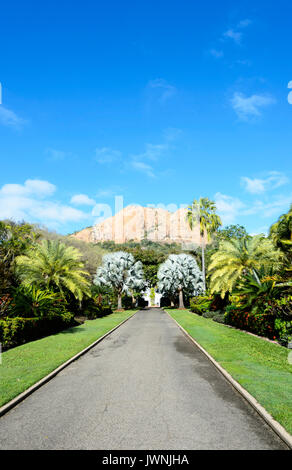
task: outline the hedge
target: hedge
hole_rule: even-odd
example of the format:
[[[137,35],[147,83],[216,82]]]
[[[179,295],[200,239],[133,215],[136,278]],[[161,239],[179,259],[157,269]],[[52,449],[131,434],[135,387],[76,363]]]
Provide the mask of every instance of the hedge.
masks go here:
[[[264,336],[273,339],[275,339],[277,335],[275,328],[275,316],[268,314],[253,314],[249,312],[243,312],[238,309],[227,309],[225,316],[225,323],[226,323],[237,328],[246,330],[256,334],[260,336]]]
[[[11,348],[22,344],[31,341],[56,333],[74,325],[75,321],[70,313],[60,315],[56,315],[52,317],[44,317],[40,318],[36,317],[32,318],[21,318],[23,317],[6,318],[0,321],[0,340],[3,350]]]
[[[110,314],[114,312],[110,306],[99,305],[101,306],[90,306],[90,308],[84,309],[83,314],[86,317],[90,320],[91,320],[105,316]]]

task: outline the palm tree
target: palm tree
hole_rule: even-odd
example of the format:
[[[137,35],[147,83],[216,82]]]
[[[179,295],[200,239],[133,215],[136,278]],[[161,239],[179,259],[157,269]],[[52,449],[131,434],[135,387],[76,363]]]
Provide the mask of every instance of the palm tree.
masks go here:
[[[160,265],[158,272],[158,288],[161,293],[169,295],[171,299],[177,294],[179,298],[179,309],[184,309],[183,294],[197,295],[202,292],[202,274],[195,259],[191,255],[183,254],[176,255],[174,254],[169,256],[165,262]]]
[[[207,198],[200,198],[198,201],[194,199],[193,203],[188,207],[187,220],[191,229],[195,226],[199,225],[200,235],[200,239],[202,251],[202,262],[203,284],[203,288],[204,292],[206,291],[205,258],[205,240],[207,235],[208,242],[210,240],[212,235],[222,224],[220,217],[216,213],[216,206],[215,202],[210,200]]]
[[[292,245],[292,203],[288,212],[280,216],[277,222],[273,224],[270,228],[270,232],[269,234],[276,246],[280,248],[284,251],[291,249]]]
[[[284,255],[284,269],[287,274],[291,276],[292,268],[292,203],[288,212],[280,216],[277,222],[273,224],[270,228],[269,235],[274,243],[274,245],[282,251]]]
[[[208,269],[210,276],[211,286],[211,292],[220,292],[222,299],[227,292],[231,292],[238,281],[243,275],[252,274],[258,285],[262,284],[257,272],[261,267],[268,268],[272,266],[276,268],[280,266],[280,261],[282,257],[280,250],[276,249],[270,239],[265,238],[261,235],[257,235],[253,237],[244,237],[240,239],[236,238],[228,240],[224,240],[220,242],[218,250],[211,257],[211,262]]]
[[[139,261],[136,262],[134,257],[131,253],[120,251],[118,252],[110,253],[103,256],[103,262],[102,266],[98,268],[93,283],[98,286],[108,286],[112,288],[116,294],[118,302],[118,310],[122,310],[122,294],[125,293],[129,295],[133,292],[137,292],[141,291],[146,287],[143,270],[142,263]]]
[[[22,284],[26,286],[33,284],[46,289],[60,292],[64,296],[64,290],[71,292],[75,298],[81,301],[84,294],[90,295],[89,290],[90,283],[86,276],[90,275],[83,269],[84,265],[80,260],[82,255],[77,249],[71,246],[66,246],[59,241],[43,240],[40,244],[36,244],[28,250],[26,254],[18,256],[15,260],[16,266],[16,272]]]

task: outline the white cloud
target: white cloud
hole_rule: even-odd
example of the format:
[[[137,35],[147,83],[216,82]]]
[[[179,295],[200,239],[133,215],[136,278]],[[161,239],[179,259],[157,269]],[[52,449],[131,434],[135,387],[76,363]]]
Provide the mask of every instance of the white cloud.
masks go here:
[[[230,29],[225,32],[224,32],[223,36],[226,38],[233,39],[236,44],[240,44],[241,42],[242,37],[242,33],[234,30],[232,29]]]
[[[105,163],[110,163],[120,158],[122,154],[120,151],[111,149],[110,147],[104,147],[100,148],[96,148],[95,152],[96,156],[96,160],[100,163],[104,164]]]
[[[124,190],[122,187],[118,186],[114,186],[104,189],[99,189],[95,196],[97,198],[107,198],[112,197],[124,191]]]
[[[146,144],[146,149],[143,153],[133,156],[134,159],[143,159],[157,160],[166,149],[167,151],[168,145],[166,144]]]
[[[47,181],[39,180],[26,180],[24,184],[5,184],[0,190],[0,219],[4,219],[9,218],[17,221],[24,220],[29,222],[45,224],[49,227],[55,227],[67,222],[79,221],[88,219],[91,215],[59,202],[48,199],[56,190],[56,186]]]
[[[261,108],[268,106],[275,103],[275,99],[273,97],[262,95],[256,95],[256,94],[249,96],[250,97],[245,96],[241,93],[235,92],[231,100],[231,105],[238,117],[242,120],[247,120],[251,117],[257,117],[261,115]]]
[[[159,99],[160,102],[163,103],[176,94],[177,90],[175,86],[169,84],[166,80],[162,79],[158,78],[160,79],[156,79],[149,81],[148,86],[150,88],[155,89],[159,89],[161,93]]]
[[[267,218],[272,216],[275,217],[288,210],[290,204],[292,200],[292,194],[287,195],[279,195],[270,200],[266,201],[257,200],[248,208],[244,209],[244,215],[258,215],[261,217]]]
[[[224,52],[222,50],[212,49],[209,51],[212,56],[218,59],[218,58],[222,58],[224,56]]]
[[[249,26],[252,22],[250,19],[247,19],[239,21],[235,28],[231,28],[224,32],[223,35],[224,38],[233,40],[237,45],[241,44],[243,34],[240,30],[239,32],[238,29],[243,29]]]
[[[171,142],[176,140],[182,133],[182,130],[178,128],[174,128],[170,127],[168,128],[166,128],[163,133],[164,137],[167,142]]]
[[[242,20],[237,24],[237,28],[245,28],[251,24],[253,22],[249,19],[244,19],[246,20]]]
[[[32,195],[40,197],[49,196],[53,194],[56,190],[56,186],[52,184],[47,181],[41,180],[26,180],[24,185],[16,184],[5,184],[0,190],[0,195],[8,196],[12,195],[13,196],[28,196]]]
[[[62,160],[68,156],[72,155],[71,154],[71,152],[66,152],[64,151],[51,148],[47,148],[45,151],[45,152],[49,157],[50,159],[55,160]]]
[[[214,196],[217,209],[220,216],[224,225],[228,224],[233,223],[236,218],[241,212],[245,208],[245,204],[237,198],[232,197],[218,192]]]
[[[88,197],[87,195],[83,194],[77,194],[72,197],[70,202],[77,205],[87,205],[91,206],[95,205],[95,200]]]
[[[7,108],[6,108],[2,105],[0,105],[0,124],[11,127],[18,128],[22,127],[22,126],[26,121],[18,116],[15,112]]]
[[[288,180],[287,176],[280,172],[272,171],[274,172],[269,172],[267,177],[261,179],[257,178],[253,178],[243,177],[240,179],[242,184],[249,193],[254,194],[258,194],[263,193],[269,190],[275,189],[283,185],[287,184],[289,180]]]
[[[139,171],[143,172],[148,176],[153,178],[154,177],[155,177],[153,170],[153,168],[149,165],[139,161],[132,161],[131,164],[133,168]]]

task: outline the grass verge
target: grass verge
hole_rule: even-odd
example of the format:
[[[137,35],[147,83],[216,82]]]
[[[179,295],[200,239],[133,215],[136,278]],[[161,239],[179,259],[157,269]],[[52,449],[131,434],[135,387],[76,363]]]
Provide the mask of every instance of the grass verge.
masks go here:
[[[40,380],[66,361],[98,339],[123,321],[135,313],[136,310],[128,310],[126,311],[113,313],[107,316],[98,319],[85,321],[82,325],[65,330],[57,334],[46,337],[36,341],[30,342],[9,350],[2,353],[2,364],[0,364],[0,407]]]
[[[250,335],[242,331],[233,329],[209,319],[199,316],[188,311],[166,309],[171,316],[237,381],[280,423],[288,432],[292,435],[292,366],[288,361],[289,350],[285,348]]]

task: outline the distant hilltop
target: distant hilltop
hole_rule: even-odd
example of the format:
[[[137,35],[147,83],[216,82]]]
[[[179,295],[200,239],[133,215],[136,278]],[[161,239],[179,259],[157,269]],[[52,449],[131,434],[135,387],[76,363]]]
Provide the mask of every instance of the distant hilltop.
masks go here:
[[[133,205],[129,205],[115,215],[91,227],[82,230],[76,233],[72,236],[83,241],[97,243],[97,242],[112,241],[116,243],[124,243],[131,240],[136,241],[140,241],[146,239],[157,242],[173,243],[171,242],[200,245],[200,240],[199,227],[195,226],[191,231],[186,219],[187,209],[183,208],[179,209],[175,212],[169,212],[168,210],[160,208],[152,208]]]

